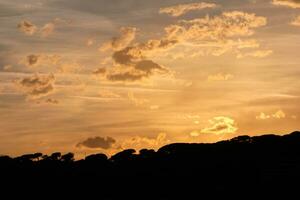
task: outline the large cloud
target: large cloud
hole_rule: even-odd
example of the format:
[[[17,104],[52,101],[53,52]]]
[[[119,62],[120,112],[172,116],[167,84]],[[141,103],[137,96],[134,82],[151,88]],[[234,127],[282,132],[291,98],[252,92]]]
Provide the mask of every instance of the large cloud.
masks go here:
[[[260,45],[256,39],[240,39],[252,36],[255,32],[255,29],[266,25],[267,21],[265,17],[254,15],[256,14],[237,11],[233,11],[231,12],[224,12],[218,16],[208,16],[191,20],[181,20],[179,23],[170,25],[165,28],[167,40],[176,41],[179,43],[191,46],[193,50],[199,52],[197,54],[219,56],[230,51],[235,53],[238,55],[242,53],[249,55],[251,53],[243,52],[248,49],[256,49],[260,47]],[[251,55],[254,55],[253,51]]]
[[[242,40],[241,37],[248,37],[254,34],[256,28],[266,25],[267,21],[265,17],[257,16],[252,13],[247,13],[239,11],[233,11],[231,12],[225,12],[218,16],[212,17],[208,16],[191,20],[182,20],[176,24],[170,25],[165,28],[165,33],[160,39],[150,39],[144,42],[137,43],[124,47],[124,45],[115,45],[124,49],[114,48],[112,41],[119,41],[121,37],[110,41],[110,48],[114,50],[112,54],[113,68],[106,68],[106,73],[100,73],[101,76],[111,81],[117,81],[130,82],[142,80],[150,77],[156,74],[167,74],[171,71],[148,58],[158,56],[169,50],[179,45],[187,45],[195,49],[199,52],[206,51],[203,55],[210,55],[219,56],[229,51],[236,53],[237,57],[243,57],[247,56],[258,57],[264,57],[272,53],[270,50],[262,50],[252,51],[261,45],[254,39],[248,39]],[[125,44],[130,44],[133,37],[129,37],[132,38]],[[244,52],[248,49],[252,49],[251,52]]]
[[[123,45],[129,45],[134,38],[130,36],[130,40],[126,39],[120,40],[121,36],[120,38],[115,39],[112,41],[119,41],[118,44],[120,45],[114,45],[111,41],[110,48],[114,50],[112,54],[112,58],[114,63],[113,67],[109,68],[101,68],[95,71],[94,74],[97,74],[101,77],[103,77],[110,81],[114,81],[129,82],[139,81],[150,77],[156,74],[168,74],[169,70],[165,67],[158,64],[148,58],[155,52],[165,50],[173,46],[178,41],[165,39],[149,40],[143,43],[137,43],[128,47]],[[123,40],[127,42],[119,42]],[[122,47],[119,51],[118,49]]]
[[[300,0],[274,0],[271,2],[275,5],[284,6],[292,8],[300,8]]]
[[[50,94],[54,91],[54,86],[55,78],[53,74],[47,75],[41,75],[35,74],[35,75],[28,77],[23,78],[17,81],[16,83],[19,88],[23,91],[26,96],[30,98],[35,99],[46,96]]]
[[[113,144],[117,143],[116,142],[116,140],[114,138],[110,137],[105,138],[103,137],[90,137],[92,138],[87,138],[87,139],[83,141],[78,143],[76,146],[79,147],[84,147],[93,149],[96,148],[108,149],[112,148]]]
[[[217,6],[217,5],[213,3],[209,3],[201,2],[200,3],[196,3],[182,4],[177,5],[163,8],[160,9],[159,13],[163,13],[168,14],[174,17],[177,17],[185,14],[190,11],[199,10],[201,10],[207,8],[213,8]]]

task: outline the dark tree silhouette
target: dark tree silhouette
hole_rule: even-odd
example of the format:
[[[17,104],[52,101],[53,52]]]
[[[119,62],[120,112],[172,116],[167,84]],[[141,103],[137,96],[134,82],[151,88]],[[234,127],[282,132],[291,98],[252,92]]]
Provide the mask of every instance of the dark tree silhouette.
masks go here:
[[[278,193],[291,194],[298,191],[300,176],[300,132],[294,132],[285,136],[267,135],[251,137],[247,136],[239,136],[233,139],[210,144],[170,144],[162,147],[157,151],[149,149],[141,149],[138,154],[134,149],[128,149],[115,154],[109,158],[104,154],[92,154],[81,160],[74,160],[74,153],[63,154],[56,152],[48,156],[41,153],[28,154],[13,158],[6,156],[0,156],[0,177],[3,184],[2,191],[9,191],[8,188],[18,192],[23,189],[22,195],[40,191],[44,196],[54,194],[58,191],[67,194],[68,198],[81,192],[85,194],[86,199],[88,194],[98,195],[99,199],[125,199],[129,198],[148,199],[174,199],[178,198],[185,199],[200,199],[206,195],[214,196],[219,195],[223,197],[243,195],[257,197],[256,195],[264,193],[270,196]],[[242,200],[244,196],[239,196]],[[15,192],[10,194],[19,194]]]

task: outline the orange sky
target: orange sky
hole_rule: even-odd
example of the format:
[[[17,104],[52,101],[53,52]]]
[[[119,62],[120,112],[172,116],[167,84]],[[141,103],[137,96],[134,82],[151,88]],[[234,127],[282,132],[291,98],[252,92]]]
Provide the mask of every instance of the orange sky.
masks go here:
[[[93,1],[67,0],[0,0],[0,148],[0,154],[18,155],[26,153],[37,152],[49,153],[54,151],[75,152],[78,156],[98,152],[110,154],[125,148],[157,148],[168,143],[177,142],[212,142],[245,134],[256,135],[267,133],[283,134],[299,129],[300,61],[299,53],[300,47],[300,2],[296,0],[223,0],[207,1],[159,0],[150,1],[130,0]]]

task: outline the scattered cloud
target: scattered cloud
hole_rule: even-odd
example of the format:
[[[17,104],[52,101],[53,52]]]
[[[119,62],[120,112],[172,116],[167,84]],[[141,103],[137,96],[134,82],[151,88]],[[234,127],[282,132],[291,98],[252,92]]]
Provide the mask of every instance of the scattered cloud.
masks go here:
[[[272,3],[273,5],[282,6],[293,8],[300,8],[300,1],[298,0],[273,0]]]
[[[228,74],[219,73],[218,74],[210,75],[208,76],[207,80],[210,81],[225,81],[230,80],[234,78],[234,75],[230,74],[226,73]]]
[[[108,149],[112,148],[116,141],[114,138],[110,137],[90,137],[83,141],[78,143],[76,146],[76,147],[80,148],[82,147],[94,149],[98,149],[99,148],[104,149]]]
[[[40,37],[47,37],[54,33],[55,30],[58,25],[64,24],[68,24],[71,22],[57,18],[52,21],[45,24],[40,28],[31,22],[27,20],[24,20],[20,22],[17,26],[19,30],[27,35],[32,36],[39,33]]]
[[[191,11],[200,10],[207,8],[215,8],[217,5],[213,3],[200,2],[198,3],[180,4],[178,5],[162,8],[160,9],[159,13],[163,14],[167,14],[172,16],[174,17],[178,17],[187,13]]]
[[[54,92],[54,86],[55,78],[53,74],[46,75],[42,75],[36,74],[35,75],[28,77],[23,78],[17,81],[16,82],[17,87],[22,90],[25,95],[29,98],[33,99],[37,99],[42,97],[47,96],[53,92]]]
[[[286,117],[286,114],[281,110],[276,111],[274,114],[266,114],[263,112],[260,113],[260,115],[256,116],[256,119],[261,120],[265,120],[273,118],[277,119],[281,119]]]

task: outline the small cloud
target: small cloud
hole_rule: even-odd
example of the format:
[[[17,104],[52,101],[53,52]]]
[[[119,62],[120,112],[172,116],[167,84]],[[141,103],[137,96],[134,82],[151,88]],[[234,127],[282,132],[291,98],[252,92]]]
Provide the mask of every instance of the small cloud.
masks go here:
[[[209,133],[219,135],[224,134],[228,134],[235,133],[238,129],[238,128],[234,120],[228,117],[221,116],[219,117],[215,117],[209,121],[210,126],[209,126],[200,130],[201,133]]]
[[[151,105],[149,108],[152,110],[157,110],[161,107],[158,105]]]
[[[88,47],[93,45],[94,43],[94,39],[90,38],[88,40],[87,38],[86,45],[87,47],[88,45]]]
[[[93,74],[105,77],[107,73],[107,69],[104,67],[100,68],[99,68],[93,72]]]
[[[54,92],[54,86],[55,78],[53,74],[47,75],[41,75],[35,74],[35,75],[28,77],[23,78],[17,81],[16,80],[16,85],[21,89],[26,96],[32,99],[37,99],[42,97],[47,96],[53,92]]]
[[[39,54],[31,54],[29,55],[28,55],[19,62],[23,64],[24,64],[28,67],[36,67],[42,65],[55,65],[59,63],[61,59],[61,56],[57,55],[53,55]]]
[[[124,49],[126,47],[135,39],[136,35],[137,28],[133,27],[122,27],[120,30],[120,35],[121,36],[112,38],[111,41],[109,41],[103,44],[99,49],[100,51],[104,51],[112,49],[112,50],[117,51]]]
[[[201,133],[199,131],[195,130],[191,132],[190,135],[192,137],[199,137]]]
[[[286,117],[286,114],[281,110],[279,110],[272,115],[273,117],[274,118],[281,119]]]
[[[295,120],[297,119],[297,116],[296,115],[292,115],[291,118]]]
[[[87,138],[87,139],[79,143],[75,146],[79,148],[84,147],[94,149],[100,148],[103,149],[109,149],[113,147],[113,143],[114,145],[116,142],[116,140],[114,138],[110,137],[90,137],[92,138]]]
[[[298,16],[289,24],[295,26],[300,26],[300,16]]]
[[[191,11],[201,10],[207,8],[215,8],[217,5],[213,3],[209,3],[201,2],[200,3],[196,3],[182,4],[177,5],[163,8],[162,7],[159,11],[160,14],[167,14],[174,17],[178,17],[187,13]]]
[[[48,100],[47,98],[45,102],[51,104],[57,104],[60,102],[56,99],[48,98]]]
[[[266,114],[263,112],[261,112],[260,115],[256,116],[256,119],[263,120],[271,118],[271,116]]]
[[[47,37],[53,33],[55,29],[55,24],[52,22],[46,24],[41,28],[40,33],[41,31],[41,36],[43,37]]]
[[[25,62],[26,65],[31,67],[37,65],[39,61],[40,55],[36,55],[32,54],[30,56],[29,54],[26,58],[26,64]]]
[[[230,80],[234,78],[234,75],[230,74],[229,74],[217,73],[219,74],[209,75],[207,79],[209,81],[226,81]]]
[[[21,21],[18,25],[19,26],[17,26],[19,30],[27,35],[31,36],[35,34],[36,33],[38,29],[37,26],[30,22],[31,21],[23,20],[25,21]]]

